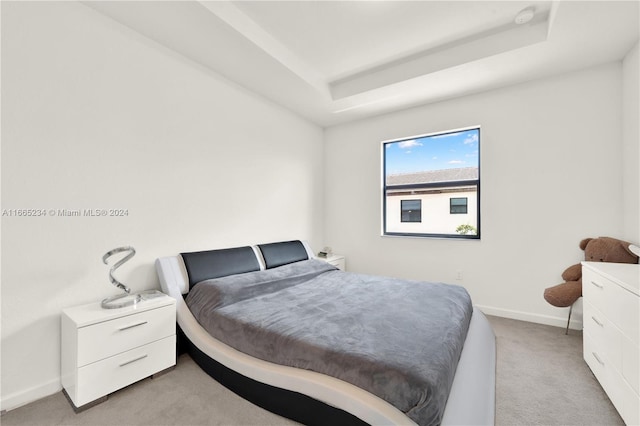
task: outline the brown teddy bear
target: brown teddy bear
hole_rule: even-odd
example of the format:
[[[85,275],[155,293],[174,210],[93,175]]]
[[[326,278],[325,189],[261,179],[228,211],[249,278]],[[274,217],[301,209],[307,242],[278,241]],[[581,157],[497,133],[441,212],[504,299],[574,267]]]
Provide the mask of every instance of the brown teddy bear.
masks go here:
[[[588,238],[581,241],[579,247],[585,251],[585,260],[596,262],[629,263],[638,263],[639,256],[630,250],[631,243],[608,237],[600,237],[598,238]],[[572,305],[578,298],[582,296],[582,271],[581,264],[575,264],[566,269],[561,276],[565,282],[549,288],[544,291],[544,298],[552,305],[559,307],[567,307]]]

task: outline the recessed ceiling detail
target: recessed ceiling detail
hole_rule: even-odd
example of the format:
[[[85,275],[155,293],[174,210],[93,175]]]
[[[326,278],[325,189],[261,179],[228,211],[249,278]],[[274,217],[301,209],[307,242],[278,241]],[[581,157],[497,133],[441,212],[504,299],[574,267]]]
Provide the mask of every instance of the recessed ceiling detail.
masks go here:
[[[327,126],[410,107],[444,100],[619,60],[639,41],[639,1],[246,1],[184,1],[88,1],[84,4],[195,63],[322,126]],[[530,21],[521,13],[525,10],[534,11]]]
[[[330,88],[333,99],[339,99],[450,68],[544,41],[547,39],[549,19],[549,12],[540,12],[535,20],[531,21],[529,25],[518,25],[512,21],[499,27],[412,55],[330,83]]]

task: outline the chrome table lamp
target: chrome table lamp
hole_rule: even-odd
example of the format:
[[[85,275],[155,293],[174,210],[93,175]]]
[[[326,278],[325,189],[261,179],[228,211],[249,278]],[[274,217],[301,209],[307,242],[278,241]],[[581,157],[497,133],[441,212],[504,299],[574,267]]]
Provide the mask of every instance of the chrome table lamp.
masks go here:
[[[149,290],[131,294],[130,288],[118,280],[113,275],[114,271],[134,256],[136,252],[134,248],[130,246],[123,246],[111,250],[104,254],[102,258],[103,263],[108,264],[107,259],[116,254],[124,252],[128,252],[128,254],[114,264],[109,271],[109,279],[112,284],[124,291],[124,293],[103,299],[101,303],[102,308],[107,309],[113,309],[126,307],[135,305],[143,300],[150,299],[164,294],[156,290]]]

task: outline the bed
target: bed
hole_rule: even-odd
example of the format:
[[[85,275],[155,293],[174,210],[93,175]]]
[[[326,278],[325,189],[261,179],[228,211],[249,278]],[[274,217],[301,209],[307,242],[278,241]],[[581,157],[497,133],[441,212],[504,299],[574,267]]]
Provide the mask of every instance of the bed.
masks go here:
[[[465,424],[493,424],[495,408],[495,336],[485,316],[472,306],[465,289],[439,283],[417,282],[343,272],[315,258],[308,245],[300,240],[188,253],[156,259],[156,266],[162,289],[177,300],[177,322],[183,334],[186,349],[203,370],[227,387],[248,400],[273,412],[306,424]]]

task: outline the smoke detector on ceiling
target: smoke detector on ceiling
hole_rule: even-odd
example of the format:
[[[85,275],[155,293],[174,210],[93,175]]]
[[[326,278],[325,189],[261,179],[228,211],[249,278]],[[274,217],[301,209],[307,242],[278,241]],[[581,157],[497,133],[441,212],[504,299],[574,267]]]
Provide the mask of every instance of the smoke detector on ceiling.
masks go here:
[[[529,22],[533,19],[535,12],[535,8],[531,6],[522,10],[515,16],[514,21],[515,23],[519,25],[524,24]]]

